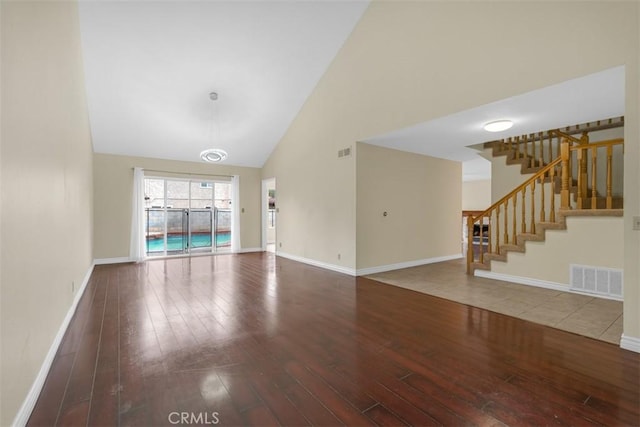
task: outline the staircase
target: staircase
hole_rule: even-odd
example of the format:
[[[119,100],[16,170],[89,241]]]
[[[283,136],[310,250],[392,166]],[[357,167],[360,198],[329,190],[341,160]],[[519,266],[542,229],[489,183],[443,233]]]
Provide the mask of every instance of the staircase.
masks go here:
[[[546,230],[566,230],[566,217],[574,215],[591,216],[623,216],[622,181],[622,162],[623,138],[589,143],[589,132],[623,126],[623,117],[563,128],[486,143],[485,147],[490,148],[494,156],[506,156],[506,164],[520,164],[522,174],[534,174],[483,212],[468,219],[467,272],[472,275],[475,269],[490,270],[491,261],[507,261],[507,252],[526,252],[525,241],[544,241]]]

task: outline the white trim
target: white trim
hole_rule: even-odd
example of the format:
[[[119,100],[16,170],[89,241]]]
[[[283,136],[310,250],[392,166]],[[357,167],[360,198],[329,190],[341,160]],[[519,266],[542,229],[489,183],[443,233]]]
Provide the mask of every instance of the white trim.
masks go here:
[[[238,251],[238,253],[248,253],[258,252],[262,252],[266,251],[259,247],[254,247],[256,248],[243,248]]]
[[[306,264],[330,270],[349,275],[355,276],[355,270],[350,268],[332,264],[330,264],[298,256],[289,254],[280,251],[276,251],[276,256],[278,256]]]
[[[569,285],[555,282],[541,280],[532,278],[502,274],[484,270],[476,269],[474,273],[475,276],[480,277],[504,281],[520,284],[538,287],[555,290],[569,292],[570,290]]]
[[[69,325],[74,315],[80,300],[89,282],[95,263],[91,263],[81,285],[75,294],[74,299],[46,355],[43,361],[39,371],[33,383],[14,419],[12,423],[13,426],[22,426],[26,425],[29,419],[42,390],[56,354]]]
[[[117,257],[115,258],[107,258],[95,259],[93,263],[95,265],[114,264],[121,263],[134,262],[128,257]]]
[[[379,273],[389,271],[401,269],[423,265],[446,261],[456,259],[462,258],[462,254],[456,254],[430,258],[411,261],[366,268],[356,270],[356,275],[359,276]]]
[[[479,269],[474,272],[475,277],[479,277],[510,282],[525,285],[555,290],[578,294],[598,298],[619,301],[623,301],[623,299],[613,296],[571,289],[569,284],[565,284],[526,277],[508,275]]]
[[[628,336],[624,334],[622,334],[620,345],[621,348],[639,353],[640,353],[640,338]]]

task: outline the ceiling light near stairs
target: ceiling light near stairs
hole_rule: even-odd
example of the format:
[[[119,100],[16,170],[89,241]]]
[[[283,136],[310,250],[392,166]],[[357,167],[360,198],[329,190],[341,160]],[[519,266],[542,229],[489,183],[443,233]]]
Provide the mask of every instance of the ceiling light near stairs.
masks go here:
[[[484,126],[484,130],[491,132],[498,132],[506,130],[512,127],[514,123],[510,120],[496,120],[498,121],[493,121],[485,124]]]

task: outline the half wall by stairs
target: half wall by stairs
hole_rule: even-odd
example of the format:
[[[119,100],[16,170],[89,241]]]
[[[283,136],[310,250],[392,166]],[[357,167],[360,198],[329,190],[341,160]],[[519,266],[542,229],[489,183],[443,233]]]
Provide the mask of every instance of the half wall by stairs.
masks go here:
[[[580,139],[558,130],[552,130],[522,139],[511,139],[490,143],[495,155],[506,155],[508,163],[520,163],[522,172],[531,176],[481,214],[468,218],[467,272],[471,274],[476,270],[492,270],[492,264],[501,266],[496,270],[504,270],[503,264],[509,260],[508,253],[523,254],[527,249],[527,242],[534,242],[538,246],[543,245],[548,233],[567,234],[571,218],[621,217],[623,204],[621,182],[614,184],[622,166],[622,157],[614,157],[614,149],[622,152],[623,140],[618,139],[589,143],[588,133],[583,131]],[[614,126],[614,120],[605,121],[605,126]],[[545,269],[544,265],[529,268]]]

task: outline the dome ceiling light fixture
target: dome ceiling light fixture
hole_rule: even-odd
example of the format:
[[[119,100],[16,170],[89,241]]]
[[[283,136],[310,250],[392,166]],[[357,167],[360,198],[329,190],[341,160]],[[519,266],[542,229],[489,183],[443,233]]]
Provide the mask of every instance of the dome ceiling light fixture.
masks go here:
[[[200,154],[200,158],[204,161],[210,163],[218,163],[224,161],[228,157],[228,153],[225,150],[217,148],[212,148],[204,150]],[[213,126],[217,126],[219,122],[218,118],[218,113],[217,108],[214,107],[214,114],[212,120],[210,131],[211,135],[212,142],[214,139],[219,140],[219,128],[217,134],[216,138],[214,134]],[[218,101],[218,94],[215,92],[211,92],[208,97],[213,101]]]
[[[492,122],[487,123],[483,126],[484,130],[488,131],[489,132],[500,132],[509,129],[513,126],[513,122],[510,120],[503,119],[503,120],[492,121]]]

